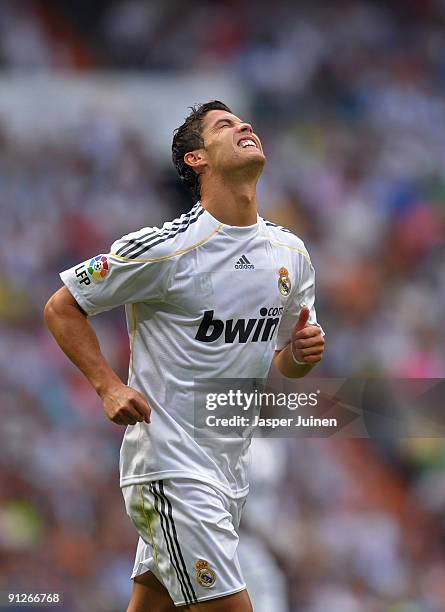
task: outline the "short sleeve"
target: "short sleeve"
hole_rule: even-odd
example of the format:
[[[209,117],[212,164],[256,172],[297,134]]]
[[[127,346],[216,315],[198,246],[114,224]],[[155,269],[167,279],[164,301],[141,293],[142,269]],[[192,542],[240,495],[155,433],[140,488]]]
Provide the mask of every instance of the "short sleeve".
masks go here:
[[[315,272],[308,254],[299,253],[298,277],[297,282],[290,296],[281,320],[277,335],[276,344],[276,350],[282,350],[290,341],[292,331],[298,318],[302,307],[305,305],[309,308],[310,314],[308,323],[318,325],[315,307]]]
[[[128,303],[162,301],[164,295],[167,288],[167,280],[170,267],[170,259],[163,257],[148,259],[136,259],[121,257],[115,254],[121,242],[117,241],[112,246],[109,253],[96,255],[60,273],[61,279],[80,306],[89,315],[94,315]]]

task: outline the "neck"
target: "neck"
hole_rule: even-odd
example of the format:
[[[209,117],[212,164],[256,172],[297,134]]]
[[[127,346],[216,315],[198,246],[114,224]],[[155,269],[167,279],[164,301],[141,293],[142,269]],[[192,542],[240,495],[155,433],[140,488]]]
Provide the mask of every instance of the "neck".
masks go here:
[[[254,225],[257,221],[256,179],[254,182],[245,181],[240,184],[234,184],[228,181],[223,177],[213,177],[211,184],[202,185],[202,191],[201,204],[209,213],[221,222],[227,225],[238,226],[245,226]]]

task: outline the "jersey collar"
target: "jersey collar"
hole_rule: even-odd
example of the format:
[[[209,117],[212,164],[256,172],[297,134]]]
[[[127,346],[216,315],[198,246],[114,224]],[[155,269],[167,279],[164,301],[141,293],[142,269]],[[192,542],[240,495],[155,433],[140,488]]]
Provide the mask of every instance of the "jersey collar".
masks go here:
[[[260,225],[260,221],[261,217],[257,214],[257,221],[255,224],[248,226],[234,226],[222,223],[212,215],[198,202],[197,205],[200,209],[204,210],[203,217],[216,228],[217,227],[222,226],[222,231],[227,234],[235,238],[239,239],[243,239],[254,236],[258,233]]]

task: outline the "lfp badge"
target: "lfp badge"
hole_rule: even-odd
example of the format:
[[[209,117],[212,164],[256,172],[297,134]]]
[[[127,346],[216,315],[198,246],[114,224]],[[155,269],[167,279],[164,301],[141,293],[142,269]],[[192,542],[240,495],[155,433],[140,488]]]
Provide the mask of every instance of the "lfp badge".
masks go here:
[[[103,255],[98,255],[90,260],[88,268],[88,272],[92,278],[93,281],[98,282],[103,281],[107,275],[109,271],[109,265],[107,257]]]

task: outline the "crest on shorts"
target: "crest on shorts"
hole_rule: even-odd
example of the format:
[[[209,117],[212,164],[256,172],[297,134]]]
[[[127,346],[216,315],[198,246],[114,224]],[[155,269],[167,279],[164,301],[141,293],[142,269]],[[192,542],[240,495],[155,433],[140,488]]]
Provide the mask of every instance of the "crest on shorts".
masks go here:
[[[198,559],[195,564],[196,572],[196,579],[198,583],[202,586],[206,588],[212,587],[216,580],[216,574],[213,569],[209,568],[209,562],[203,559]]]
[[[284,266],[279,269],[278,287],[281,294],[282,295],[287,297],[291,290],[291,282],[289,278],[289,272]]]

